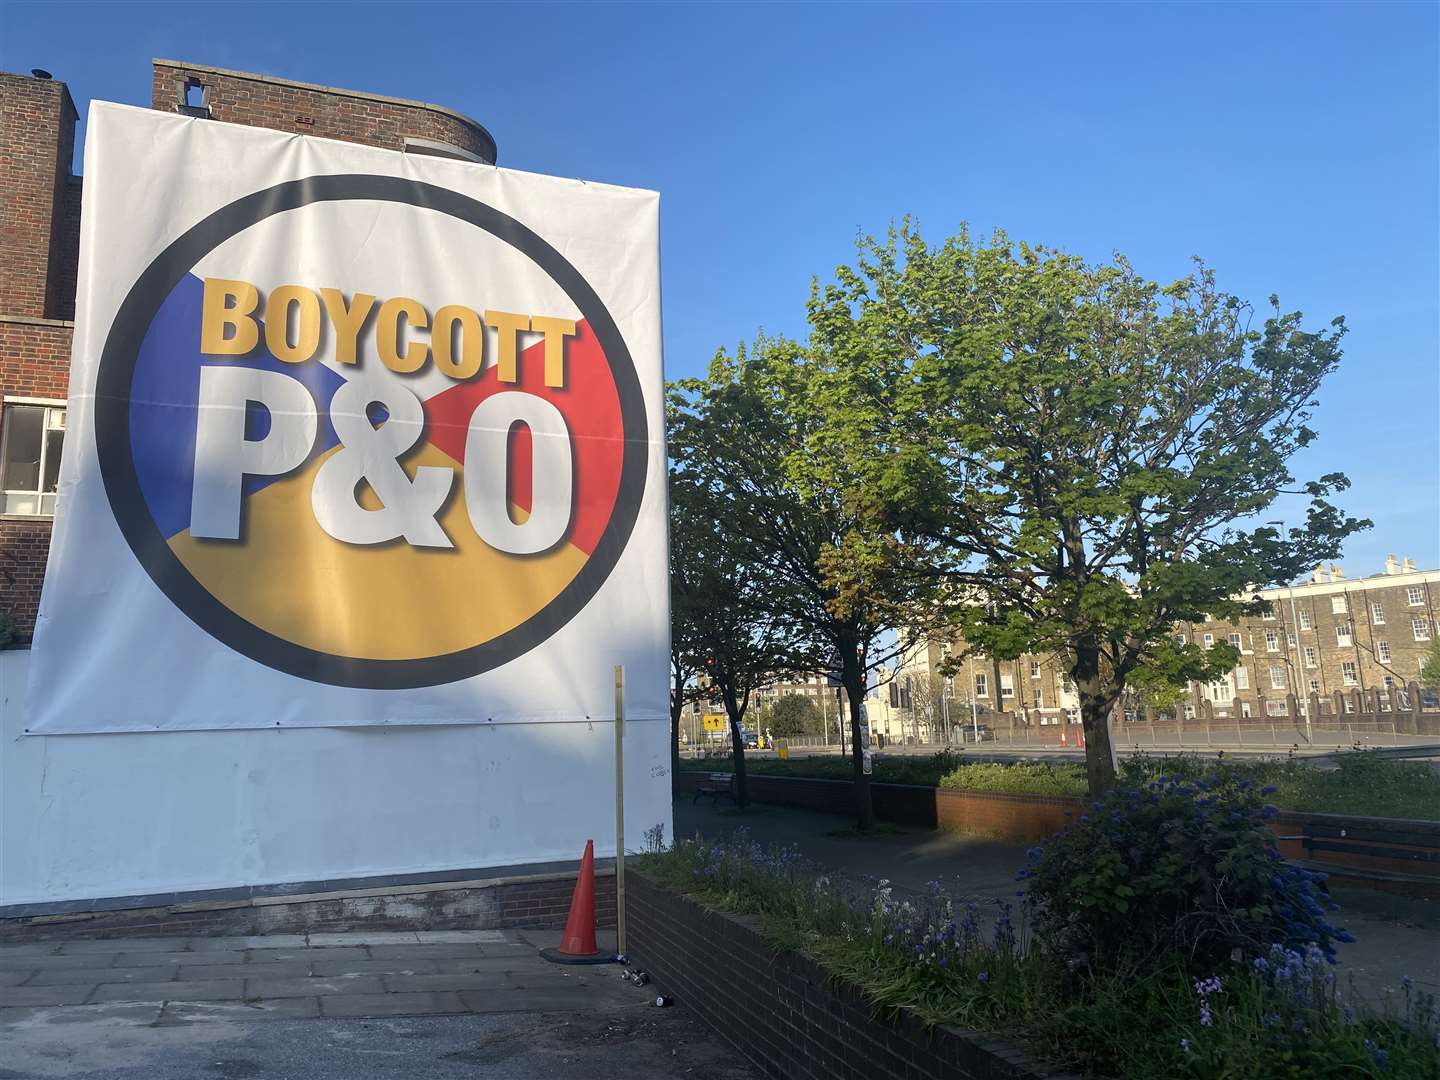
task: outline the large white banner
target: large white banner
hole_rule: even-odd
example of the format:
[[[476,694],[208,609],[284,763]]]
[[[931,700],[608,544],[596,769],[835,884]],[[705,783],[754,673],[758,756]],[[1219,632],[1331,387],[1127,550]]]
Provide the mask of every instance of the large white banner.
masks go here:
[[[608,720],[613,714],[613,665],[625,665],[632,718],[668,716],[668,605],[656,194],[95,103],[87,131],[77,323],[56,526],[35,639],[27,730],[39,734],[217,728]]]

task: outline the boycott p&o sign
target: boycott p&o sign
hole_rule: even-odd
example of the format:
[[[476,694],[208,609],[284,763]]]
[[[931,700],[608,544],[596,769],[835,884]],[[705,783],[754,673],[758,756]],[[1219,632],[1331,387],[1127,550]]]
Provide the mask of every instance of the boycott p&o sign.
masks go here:
[[[549,189],[512,207],[417,176],[335,169],[260,185],[171,229],[165,245],[115,289],[114,316],[76,345],[76,377],[92,382],[93,462],[81,462],[62,494],[61,528],[43,616],[56,615],[51,595],[63,595],[70,505],[107,509],[134,561],[167,601],[216,646],[273,672],[332,687],[410,691],[458,683],[530,656],[597,598],[632,543],[658,465],[658,385],[658,325],[643,327],[645,357],[638,363],[604,293],[616,291],[608,268],[598,274],[595,231],[579,229],[589,246],[584,270],[567,256],[566,223],[585,217]],[[618,242],[615,275],[653,264]],[[663,521],[641,540],[663,561]],[[511,211],[546,204],[555,201],[554,222]],[[643,623],[665,617],[664,599],[650,596]],[[104,274],[104,260],[90,251],[86,274]],[[561,679],[574,656],[552,663]],[[637,249],[646,255],[654,236],[639,236]]]

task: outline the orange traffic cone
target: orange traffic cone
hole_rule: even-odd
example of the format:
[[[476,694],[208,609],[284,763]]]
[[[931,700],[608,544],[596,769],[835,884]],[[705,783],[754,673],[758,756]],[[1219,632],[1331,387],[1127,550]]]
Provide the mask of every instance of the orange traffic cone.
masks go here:
[[[566,964],[595,964],[614,962],[614,954],[601,952],[597,947],[595,929],[595,893],[593,840],[587,840],[562,941],[559,947],[540,950],[542,957],[552,962]]]
[[[1060,734],[1060,746],[1064,747],[1068,745],[1065,728],[1063,725]]]

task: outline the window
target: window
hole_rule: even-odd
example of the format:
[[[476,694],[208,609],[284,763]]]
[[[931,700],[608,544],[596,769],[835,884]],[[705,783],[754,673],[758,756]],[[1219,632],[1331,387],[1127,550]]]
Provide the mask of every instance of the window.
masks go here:
[[[1261,618],[1265,621],[1272,621],[1276,618],[1273,607],[1273,606],[1263,614]]]
[[[1430,623],[1426,617],[1416,616],[1412,618],[1412,630],[1415,641],[1425,641],[1430,639]]]
[[[1241,710],[1241,717],[1248,718],[1252,716],[1252,707],[1250,701],[1242,701],[1240,706]]]
[[[1344,661],[1342,664],[1342,679],[1345,685],[1356,685],[1358,681],[1356,665],[1354,661]]]
[[[1310,630],[1312,627],[1312,617],[1309,609],[1299,609],[1297,613],[1299,622],[1299,628],[1302,630]]]
[[[1355,710],[1355,703],[1352,696],[1347,695],[1343,697],[1344,712],[1349,713],[1353,713]]]
[[[1288,711],[1286,701],[1275,699],[1266,699],[1266,711],[1269,716],[1281,716],[1286,715]]]
[[[1183,646],[1188,643],[1186,637],[1183,633],[1175,635],[1175,641],[1177,645]]]
[[[1249,674],[1247,668],[1242,666],[1236,668],[1234,673],[1237,687],[1243,690],[1249,688]]]
[[[1010,698],[1014,697],[1014,682],[1013,675],[1009,674],[1000,674],[1000,689],[1002,698]]]
[[[1407,601],[1409,606],[1421,606],[1424,602],[1424,590],[1422,586],[1411,586],[1407,588]]]
[[[1213,683],[1211,686],[1211,695],[1212,700],[1218,703],[1229,703],[1233,697],[1233,690],[1231,685],[1227,679]]]
[[[1205,633],[1203,636],[1203,644],[1207,649],[1214,645],[1214,635],[1211,633]]]
[[[1389,690],[1393,689],[1395,685],[1395,681],[1393,676],[1387,675],[1383,677],[1383,684],[1386,689]]]
[[[1311,693],[1318,694],[1320,690],[1320,682],[1316,679],[1310,679],[1308,683],[1309,690]]]
[[[1278,632],[1274,630],[1267,630],[1265,633],[1266,647],[1268,652],[1277,652],[1279,648]]]
[[[988,679],[986,674],[978,672],[975,676],[975,693],[977,697],[988,697]]]
[[[1317,666],[1317,659],[1316,648],[1313,646],[1305,646],[1303,652],[1305,668],[1313,668]]]
[[[1295,631],[1287,628],[1286,632],[1287,640],[1287,645],[1292,648],[1298,644],[1298,639]]]
[[[0,416],[0,514],[53,517],[67,410],[62,405],[39,402],[6,403]]]
[[[1371,602],[1371,620],[1373,625],[1385,625],[1385,617],[1383,604],[1379,602]]]
[[[1182,706],[1182,715],[1185,720],[1193,720],[1196,716],[1195,705],[1187,703]]]
[[[1274,664],[1269,667],[1270,683],[1272,689],[1285,689],[1287,685],[1286,674],[1283,665]]]
[[[1337,645],[1341,647],[1351,647],[1353,644],[1352,627],[1347,623],[1336,626]]]
[[[1388,641],[1383,640],[1376,642],[1376,651],[1378,659],[1383,663],[1388,663],[1392,660],[1391,653]]]
[[[1039,661],[1031,660],[1029,663],[1029,668],[1030,678],[1035,679],[1041,678],[1041,665]]]
[[[1242,651],[1241,635],[1238,633],[1233,633],[1229,635],[1229,644],[1238,651]]]
[[[1065,694],[1070,694],[1075,692],[1075,687],[1071,678],[1067,675],[1062,675],[1062,689]]]
[[[1043,688],[1039,687],[1036,687],[1034,692],[1035,700],[1035,706],[1038,708],[1044,708],[1044,699]]]
[[[1345,595],[1333,595],[1331,601],[1333,614],[1342,614],[1348,611],[1346,599]]]

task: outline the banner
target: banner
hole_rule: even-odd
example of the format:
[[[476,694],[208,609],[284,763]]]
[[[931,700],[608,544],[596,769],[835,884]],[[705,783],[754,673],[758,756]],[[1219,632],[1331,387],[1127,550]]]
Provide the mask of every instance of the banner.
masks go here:
[[[27,730],[48,733],[264,727],[579,721],[613,715],[613,665],[625,664],[631,718],[668,717],[668,603],[656,194],[96,103],[88,124],[76,333],[55,532],[35,639]]]

